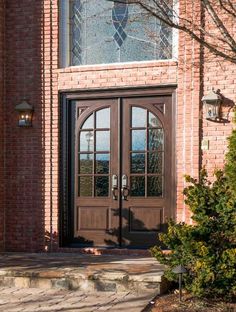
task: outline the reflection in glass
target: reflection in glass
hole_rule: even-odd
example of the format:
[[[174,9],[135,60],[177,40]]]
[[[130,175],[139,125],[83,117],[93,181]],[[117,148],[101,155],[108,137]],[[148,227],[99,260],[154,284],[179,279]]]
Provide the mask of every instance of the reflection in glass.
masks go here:
[[[152,15],[141,9],[139,5],[129,5],[124,1],[120,1],[76,0],[65,0],[61,3],[70,3],[70,31],[71,35],[70,46],[70,53],[71,65],[105,64],[109,63],[122,62],[153,60],[161,58],[164,59],[172,57],[172,31],[170,27],[159,21]],[[170,3],[168,0],[168,7]]]
[[[151,176],[147,177],[147,196],[162,196],[162,176]]]
[[[93,151],[94,141],[94,135],[93,131],[81,131],[80,134],[80,151],[86,151],[88,152]]]
[[[92,114],[91,116],[86,119],[82,127],[82,129],[93,129],[94,127],[94,115]]]
[[[109,163],[110,155],[108,154],[96,154],[96,173],[105,174],[109,174]]]
[[[150,129],[149,132],[149,150],[163,150],[163,138],[164,140],[163,133],[163,129]]]
[[[146,150],[146,130],[132,130],[132,149],[133,151],[137,151]]]
[[[145,196],[145,177],[143,176],[132,176],[131,179],[131,196],[139,196],[137,197]]]
[[[110,128],[110,108],[104,108],[106,109],[102,109],[96,112],[96,128]]]
[[[100,177],[95,177],[95,196],[99,197],[103,197],[108,196],[109,192],[109,177],[105,176],[98,176]]]
[[[132,127],[146,127],[147,115],[147,110],[142,108],[136,107],[132,107]]]
[[[163,152],[159,152],[157,153],[148,153],[148,173],[155,173],[162,174],[162,170]]]
[[[97,131],[96,134],[96,151],[109,151],[110,149],[110,131]]]
[[[145,173],[145,154],[143,153],[132,153],[131,156],[131,173]]]
[[[157,127],[162,128],[161,122],[160,121],[155,115],[150,112],[149,113],[149,127]]]
[[[89,174],[93,173],[93,154],[80,154],[79,171],[80,174]]]
[[[92,177],[88,176],[90,177],[79,177],[79,196],[83,197],[88,196],[86,197],[91,196],[92,196]]]

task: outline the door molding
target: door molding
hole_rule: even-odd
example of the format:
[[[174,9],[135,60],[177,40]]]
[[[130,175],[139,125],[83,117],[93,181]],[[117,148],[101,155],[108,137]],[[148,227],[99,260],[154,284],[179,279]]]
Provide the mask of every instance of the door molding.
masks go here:
[[[76,112],[74,106],[69,104],[74,100],[86,100],[108,98],[126,98],[156,96],[162,96],[171,95],[172,99],[172,169],[173,167],[172,173],[171,212],[174,219],[176,216],[176,171],[175,148],[176,136],[175,138],[176,120],[176,84],[171,85],[163,85],[151,87],[118,88],[111,89],[73,90],[64,91],[60,93],[60,131],[59,182],[59,221],[59,242],[61,247],[70,246],[73,238],[74,197],[73,189],[74,181],[74,175],[70,173],[74,172],[72,157],[74,157],[74,149],[75,143],[71,134],[72,129],[75,127],[75,116]]]

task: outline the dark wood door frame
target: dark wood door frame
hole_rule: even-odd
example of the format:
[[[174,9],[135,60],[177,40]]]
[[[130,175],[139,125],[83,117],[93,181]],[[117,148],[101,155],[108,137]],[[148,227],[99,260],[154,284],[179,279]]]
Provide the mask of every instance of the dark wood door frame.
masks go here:
[[[120,88],[105,90],[81,90],[69,91],[60,93],[60,174],[59,197],[60,202],[59,213],[59,230],[60,246],[71,246],[73,235],[74,199],[74,175],[71,173],[74,172],[74,163],[73,159],[75,142],[74,141],[74,136],[72,136],[72,130],[75,126],[75,117],[76,111],[72,101],[75,100],[84,100],[108,98],[125,98],[170,95],[172,96],[172,108],[173,112],[172,117],[172,168],[172,183],[171,206],[173,219],[175,218],[176,212],[176,178],[175,147],[175,134],[176,116],[175,112],[176,104],[176,85],[164,85],[156,87],[130,88]]]

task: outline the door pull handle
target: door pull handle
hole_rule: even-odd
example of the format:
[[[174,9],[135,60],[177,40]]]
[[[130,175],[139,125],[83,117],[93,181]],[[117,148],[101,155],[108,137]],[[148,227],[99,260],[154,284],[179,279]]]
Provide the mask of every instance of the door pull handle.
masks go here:
[[[128,179],[126,175],[123,175],[122,178],[122,186],[121,190],[122,198],[123,200],[127,200],[127,198],[129,194],[128,183]]]
[[[117,194],[118,192],[118,177],[117,175],[113,175],[112,178],[112,196],[113,200],[117,200],[118,198]]]

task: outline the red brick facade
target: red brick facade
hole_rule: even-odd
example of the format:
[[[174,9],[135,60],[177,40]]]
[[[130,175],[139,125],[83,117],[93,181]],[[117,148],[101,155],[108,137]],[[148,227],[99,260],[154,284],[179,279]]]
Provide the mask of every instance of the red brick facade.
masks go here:
[[[232,128],[232,123],[213,123],[202,118],[201,96],[213,87],[220,90],[228,104],[232,105],[235,100],[236,67],[229,63],[211,57],[208,61],[203,60],[199,45],[183,33],[179,34],[178,61],[158,61],[127,64],[74,67],[59,69],[58,36],[58,1],[42,0],[35,1],[27,0],[0,0],[0,156],[0,249],[12,251],[43,251],[48,241],[57,243],[59,224],[59,92],[69,90],[146,86],[177,85],[176,118],[176,134],[177,220],[191,222],[189,211],[183,202],[182,190],[185,185],[183,174],[190,174],[198,178],[199,170],[203,164],[210,170],[211,175],[215,167],[222,167],[227,144],[227,140]],[[17,117],[14,107],[24,98],[34,106],[33,127],[29,129],[17,128]],[[185,13],[186,1],[180,0],[180,13],[189,15],[200,10],[197,2]],[[201,151],[201,139],[209,140],[209,150]],[[225,107],[224,111],[226,115],[230,107]],[[197,18],[195,13],[191,18]]]
[[[0,251],[4,249],[4,236],[5,222],[4,215],[5,211],[4,192],[5,187],[4,186],[4,71],[4,23],[4,1],[2,0],[0,2]]]

